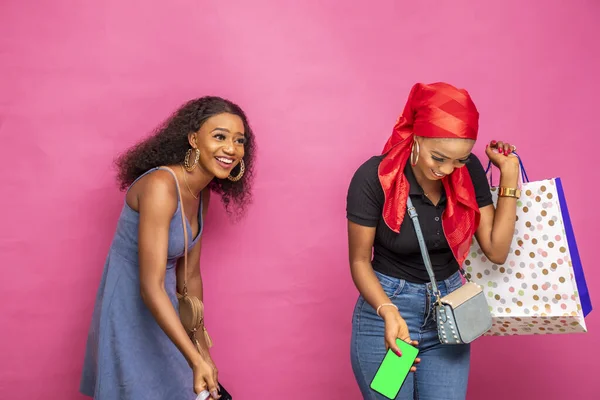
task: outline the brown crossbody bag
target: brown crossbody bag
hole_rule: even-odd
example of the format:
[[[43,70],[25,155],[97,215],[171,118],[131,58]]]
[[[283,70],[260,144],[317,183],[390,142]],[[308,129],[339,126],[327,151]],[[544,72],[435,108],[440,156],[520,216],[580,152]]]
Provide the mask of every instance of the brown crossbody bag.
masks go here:
[[[174,171],[168,167],[163,167],[172,172],[174,176],[177,189],[181,214],[184,238],[184,273],[183,290],[181,294],[177,290],[177,295],[179,306],[179,314],[182,325],[197,348],[200,353],[201,349],[197,336],[199,331],[203,332],[206,343],[209,348],[212,347],[212,341],[208,333],[204,324],[204,307],[203,303],[198,297],[189,295],[187,288],[187,275],[188,237],[186,220],[181,192],[177,177]]]

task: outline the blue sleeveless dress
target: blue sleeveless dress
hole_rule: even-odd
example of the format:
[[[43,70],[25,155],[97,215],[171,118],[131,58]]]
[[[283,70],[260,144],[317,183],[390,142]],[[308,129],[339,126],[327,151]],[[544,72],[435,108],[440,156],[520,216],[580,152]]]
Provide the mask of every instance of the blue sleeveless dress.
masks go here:
[[[142,299],[140,293],[138,254],[138,238],[139,214],[128,206],[125,201],[105,264],[97,295],[88,337],[80,388],[81,393],[99,400],[195,400],[192,371],[184,357],[160,327]],[[178,303],[176,295],[176,261],[183,256],[184,240],[181,213],[181,205],[178,199],[178,206],[170,222],[165,282],[165,288],[174,307],[178,311]],[[198,241],[202,232],[202,203],[201,199],[198,214],[199,232],[196,238],[192,238],[192,229],[186,217],[189,251]],[[148,171],[136,180],[147,174],[162,168],[158,167]]]

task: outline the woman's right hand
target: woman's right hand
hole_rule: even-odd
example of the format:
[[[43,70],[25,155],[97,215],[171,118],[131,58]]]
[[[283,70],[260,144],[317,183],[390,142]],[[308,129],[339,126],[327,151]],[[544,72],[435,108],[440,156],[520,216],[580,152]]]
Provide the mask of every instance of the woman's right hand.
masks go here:
[[[218,372],[210,356],[203,356],[199,354],[198,358],[192,367],[194,383],[194,390],[196,394],[198,394],[205,390],[209,391],[213,399],[218,399],[220,396],[217,389],[218,381]]]
[[[383,313],[381,313],[385,323],[385,339],[386,349],[391,349],[397,356],[401,357],[401,352],[395,340],[398,338],[413,346],[417,346],[419,342],[410,340],[410,335],[407,324],[396,309],[390,307]],[[421,359],[416,358],[414,363],[415,365],[419,363]],[[413,366],[410,372],[415,372],[417,367]]]

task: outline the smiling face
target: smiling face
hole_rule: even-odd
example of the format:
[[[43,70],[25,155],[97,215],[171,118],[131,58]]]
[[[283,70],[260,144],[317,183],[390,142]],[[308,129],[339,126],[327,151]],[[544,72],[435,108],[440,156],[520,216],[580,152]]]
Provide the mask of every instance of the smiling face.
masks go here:
[[[421,176],[429,180],[439,180],[446,176],[451,174],[456,168],[461,168],[467,163],[475,142],[474,140],[466,139],[441,139],[417,137],[419,145],[419,157],[416,167],[419,171]]]
[[[200,151],[199,166],[204,172],[219,179],[226,179],[230,174],[232,169],[237,165],[244,156],[245,133],[242,119],[237,115],[226,113],[221,113],[208,118],[197,132],[189,135],[189,139],[190,145]]]

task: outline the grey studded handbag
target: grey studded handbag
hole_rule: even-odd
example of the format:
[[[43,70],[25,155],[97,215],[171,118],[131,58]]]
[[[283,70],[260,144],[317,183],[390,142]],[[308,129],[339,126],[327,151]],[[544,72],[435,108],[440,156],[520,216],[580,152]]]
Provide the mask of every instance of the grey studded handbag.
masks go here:
[[[492,317],[482,287],[471,281],[466,277],[461,266],[460,271],[467,281],[462,287],[442,297],[437,285],[426,245],[420,226],[417,213],[409,196],[407,200],[407,211],[414,225],[425,266],[431,281],[433,292],[436,298],[436,302],[434,306],[438,329],[438,336],[441,343],[446,344],[460,344],[469,343],[482,335],[492,327]]]

